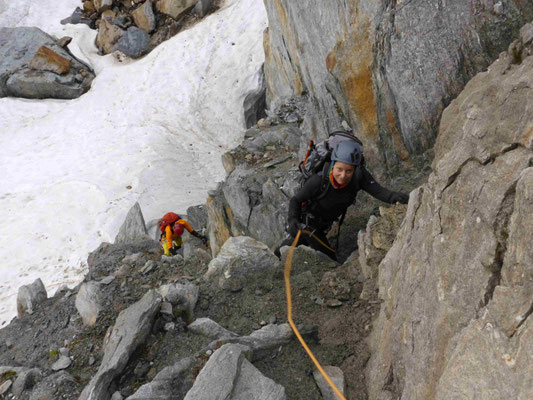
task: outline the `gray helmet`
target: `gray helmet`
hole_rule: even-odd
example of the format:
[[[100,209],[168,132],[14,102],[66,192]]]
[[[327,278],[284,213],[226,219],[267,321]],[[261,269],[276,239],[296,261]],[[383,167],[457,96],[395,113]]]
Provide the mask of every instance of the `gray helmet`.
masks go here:
[[[335,146],[331,155],[331,160],[336,162],[337,161],[352,165],[357,166],[361,163],[362,157],[362,148],[359,144],[354,141],[350,140],[346,140],[341,142],[340,142]]]

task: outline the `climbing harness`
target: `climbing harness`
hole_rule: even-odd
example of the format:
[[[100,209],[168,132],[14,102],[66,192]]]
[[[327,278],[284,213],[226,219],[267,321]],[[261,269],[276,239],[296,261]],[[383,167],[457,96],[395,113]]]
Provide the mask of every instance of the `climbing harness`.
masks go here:
[[[292,302],[290,280],[290,275],[294,251],[302,232],[312,234],[311,232],[299,230],[289,250],[285,266],[284,273],[287,301],[288,321],[296,336],[304,348],[315,365],[333,390],[341,400],[346,400],[334,383],[331,380],[307,345],[297,328],[292,319]],[[315,237],[318,240],[325,246],[329,248],[325,244]]]

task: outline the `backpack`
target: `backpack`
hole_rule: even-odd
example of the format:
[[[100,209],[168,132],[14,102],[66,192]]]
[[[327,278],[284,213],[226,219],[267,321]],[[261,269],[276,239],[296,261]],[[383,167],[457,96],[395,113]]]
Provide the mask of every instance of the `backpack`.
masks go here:
[[[299,165],[299,170],[301,174],[300,187],[302,187],[312,175],[317,174],[323,177],[319,194],[314,198],[302,204],[302,217],[312,208],[314,202],[321,199],[327,194],[329,187],[329,170],[331,163],[331,153],[337,144],[344,141],[354,141],[363,147],[363,143],[358,138],[343,131],[335,131],[330,134],[328,138],[319,143],[315,146],[313,140],[310,140],[306,154],[303,161]],[[338,225],[337,240],[336,247],[338,247],[341,226],[345,217],[346,209],[339,218]],[[365,161],[363,156],[360,165],[364,166]]]
[[[162,234],[164,233],[167,226],[172,225],[181,218],[179,215],[172,212],[168,212],[170,213],[166,213],[158,222],[158,225],[160,230]]]
[[[335,146],[339,143],[345,141],[354,141],[363,147],[363,144],[357,137],[353,136],[346,132],[340,131],[335,131],[330,134],[328,138],[319,143],[315,146],[313,140],[310,140],[305,158],[299,165],[299,169],[302,175],[302,185],[314,174],[318,174],[322,172],[325,164],[331,162],[331,154]],[[364,164],[364,157],[361,163]]]

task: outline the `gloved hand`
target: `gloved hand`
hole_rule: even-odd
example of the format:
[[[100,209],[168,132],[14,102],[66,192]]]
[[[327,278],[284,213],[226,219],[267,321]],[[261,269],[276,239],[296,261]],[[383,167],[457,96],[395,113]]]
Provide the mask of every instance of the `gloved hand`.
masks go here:
[[[296,218],[292,218],[288,220],[288,232],[292,237],[296,237],[297,234],[300,229],[300,227],[297,219]]]
[[[200,235],[200,238],[202,242],[203,245],[206,246],[208,242],[208,241],[207,237],[202,235],[201,237]]]
[[[393,192],[390,196],[389,200],[391,204],[399,203],[403,204],[407,204],[409,200],[409,195],[405,193],[399,192]]]

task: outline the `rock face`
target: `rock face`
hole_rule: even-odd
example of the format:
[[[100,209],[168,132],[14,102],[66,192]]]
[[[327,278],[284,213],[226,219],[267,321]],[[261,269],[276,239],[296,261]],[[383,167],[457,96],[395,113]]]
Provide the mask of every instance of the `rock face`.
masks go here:
[[[118,233],[115,239],[115,244],[120,244],[140,242],[150,240],[145,224],[144,218],[139,204],[135,203],[128,213],[125,220]]]
[[[428,182],[412,194],[405,220],[393,246],[379,267],[379,295],[383,302],[379,316],[374,326],[371,348],[373,354],[366,369],[370,399],[389,398],[416,399],[524,399],[532,397],[531,380],[533,322],[530,316],[533,305],[533,251],[531,245],[531,231],[533,227],[533,115],[528,111],[533,105],[533,43],[529,25],[521,29],[521,36],[486,72],[478,74],[444,112],[436,145],[433,171]]]
[[[95,76],[91,69],[73,56],[66,47],[61,46],[56,39],[37,28],[21,27],[17,28],[0,28],[0,97],[20,97],[38,99],[48,98],[71,99],[79,97],[89,89]]]
[[[499,2],[470,0],[443,5],[439,0],[429,0],[422,2],[379,2],[367,0],[293,2],[286,0],[265,0],[270,25],[265,37],[267,97],[272,108],[290,96],[307,94],[308,101],[304,127],[306,137],[322,138],[329,131],[339,126],[344,117],[365,143],[372,170],[376,172],[413,158],[433,146],[442,111],[451,100],[459,94],[468,80],[489,65],[515,37],[522,25],[533,18],[533,6],[532,2],[514,1]]]
[[[31,314],[36,306],[42,302],[47,299],[47,294],[46,289],[40,278],[39,278],[30,285],[26,285],[21,287],[18,292],[17,299],[17,312],[19,318],[26,313]]]
[[[360,298],[367,300],[375,300],[377,297],[377,288],[378,266],[392,246],[394,240],[406,213],[406,206],[398,204],[390,207],[380,207],[381,219],[371,216],[368,221],[366,230],[358,232],[359,261],[365,281]]]
[[[204,276],[204,280],[218,279],[218,286],[234,291],[242,290],[246,282],[247,287],[254,286],[269,289],[271,288],[273,275],[279,266],[279,260],[266,245],[252,238],[244,236],[232,237],[227,240],[217,257],[210,262],[208,270]]]
[[[299,143],[301,132],[293,126],[281,125],[265,129],[254,128],[247,131],[243,143],[236,149],[225,154],[224,164],[230,176],[209,196],[207,203],[207,211],[209,222],[209,236],[212,254],[216,256],[224,242],[231,236],[247,235],[263,242],[273,249],[286,237],[285,231],[288,201],[299,184],[294,178],[295,171],[289,172]]]
[[[93,400],[107,399],[111,396],[108,391],[109,385],[114,378],[121,373],[135,349],[142,343],[151,330],[152,324],[161,303],[161,296],[152,290],[144,295],[142,299],[125,310],[120,313],[112,330],[104,346],[104,356],[97,373],[84,389],[79,399],[84,400],[95,399]]]

